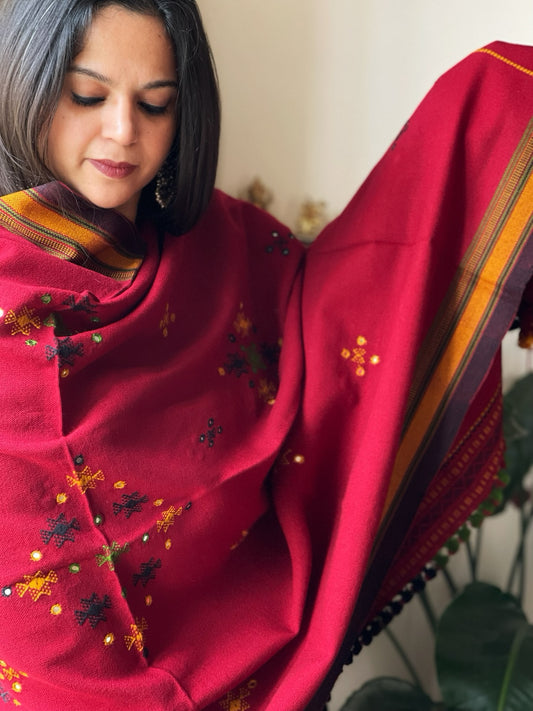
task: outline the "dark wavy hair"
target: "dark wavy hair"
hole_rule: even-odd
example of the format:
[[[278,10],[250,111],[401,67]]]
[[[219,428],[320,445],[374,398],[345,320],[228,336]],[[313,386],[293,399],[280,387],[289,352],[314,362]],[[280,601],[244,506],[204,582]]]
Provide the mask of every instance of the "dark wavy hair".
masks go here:
[[[170,165],[175,190],[171,202],[163,210],[155,200],[155,180],[143,189],[139,206],[141,216],[151,218],[177,235],[192,227],[207,207],[213,190],[217,167],[220,126],[220,107],[216,71],[198,7],[194,0],[2,0],[0,10],[0,194],[6,194],[53,180],[39,147],[43,146],[46,154],[46,137],[61,94],[64,78],[75,56],[81,51],[86,33],[96,13],[105,6],[114,5],[142,14],[158,17],[162,22],[174,46],[178,76],[178,103],[175,140],[166,163]]]

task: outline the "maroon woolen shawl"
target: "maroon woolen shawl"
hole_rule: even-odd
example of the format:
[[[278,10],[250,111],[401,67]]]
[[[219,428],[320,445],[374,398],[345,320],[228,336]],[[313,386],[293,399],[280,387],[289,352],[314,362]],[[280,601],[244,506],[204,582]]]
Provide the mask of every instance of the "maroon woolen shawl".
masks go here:
[[[532,270],[533,48],[495,44],[470,56],[439,81],[342,215],[328,227],[307,252],[270,216],[217,192],[206,214],[190,234],[160,240],[150,226],[138,229],[116,213],[96,209],[57,182],[0,199],[0,355],[2,406],[0,410],[0,699],[32,711],[184,711],[204,709],[211,711],[318,711],[357,638],[402,587],[408,584],[492,490],[502,461],[499,345],[517,310]]]

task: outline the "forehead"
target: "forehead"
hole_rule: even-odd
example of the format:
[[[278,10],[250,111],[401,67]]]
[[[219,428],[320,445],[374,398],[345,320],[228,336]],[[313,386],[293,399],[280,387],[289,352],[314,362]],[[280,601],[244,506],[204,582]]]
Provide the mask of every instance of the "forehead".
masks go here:
[[[131,75],[154,78],[154,73],[159,78],[176,79],[175,53],[173,45],[160,18],[155,16],[134,12],[116,5],[109,5],[98,11],[86,32],[81,49],[74,59],[76,65],[90,64],[90,68],[107,76],[112,69],[113,75],[119,76],[126,70]]]

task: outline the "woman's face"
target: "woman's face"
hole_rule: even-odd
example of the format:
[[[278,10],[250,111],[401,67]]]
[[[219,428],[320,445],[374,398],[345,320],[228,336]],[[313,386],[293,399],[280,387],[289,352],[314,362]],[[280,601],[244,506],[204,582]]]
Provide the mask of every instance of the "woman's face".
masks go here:
[[[175,134],[177,78],[173,48],[160,19],[135,13],[111,4],[104,8],[96,16],[87,33],[82,51],[76,56],[66,76],[60,100],[49,131],[46,158],[47,166],[55,178],[65,183],[97,206],[115,209],[134,221],[141,191],[154,177],[168,154]]]

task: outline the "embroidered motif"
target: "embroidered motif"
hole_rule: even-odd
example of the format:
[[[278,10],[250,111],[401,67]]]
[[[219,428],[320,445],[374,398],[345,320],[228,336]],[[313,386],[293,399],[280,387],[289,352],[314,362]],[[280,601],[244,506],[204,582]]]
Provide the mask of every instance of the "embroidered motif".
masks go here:
[[[140,619],[136,618],[135,623],[130,625],[131,635],[125,635],[124,639],[127,649],[131,650],[134,645],[138,652],[143,652],[145,639],[144,634],[148,628],[148,625],[144,617]]]
[[[257,389],[257,392],[263,401],[270,405],[274,405],[277,393],[277,386],[273,383],[265,379],[260,379]]]
[[[11,331],[11,335],[21,334],[25,336],[29,335],[32,327],[37,329],[41,329],[41,321],[35,309],[30,309],[26,306],[23,306],[17,315],[12,309],[8,311],[5,317],[5,324],[12,326]]]
[[[239,379],[242,375],[248,373],[248,364],[245,357],[238,353],[230,353],[226,355],[227,359],[222,368],[219,368],[219,373],[224,376],[226,373],[233,374]]]
[[[30,556],[31,560],[35,562],[39,562],[41,560],[43,556],[42,552],[38,550],[35,550],[31,552]]]
[[[257,686],[256,680],[251,680],[245,687],[241,687],[236,691],[229,692],[225,698],[220,701],[220,707],[226,711],[246,711],[251,708],[249,704],[246,700]]]
[[[51,585],[57,583],[58,577],[55,571],[51,570],[46,574],[39,570],[34,575],[24,575],[24,583],[17,583],[15,587],[18,594],[21,599],[27,591],[34,602],[38,601],[42,595],[50,596],[52,591]]]
[[[221,426],[215,427],[215,422],[213,418],[208,420],[207,427],[208,427],[207,432],[200,435],[199,440],[202,444],[207,441],[210,448],[214,446],[216,437],[218,434],[222,434],[223,430]]]
[[[126,486],[126,482],[124,481],[118,481],[113,484],[115,489],[124,489]]]
[[[115,638],[113,633],[108,633],[104,638],[104,645],[107,646],[111,646],[114,642]]]
[[[149,498],[147,495],[141,496],[137,491],[130,494],[122,494],[122,503],[113,503],[113,511],[116,516],[121,512],[124,511],[126,518],[129,519],[134,512],[142,512],[142,504],[148,502]]]
[[[253,328],[253,325],[250,319],[246,317],[243,311],[240,311],[237,316],[233,324],[234,327],[239,336],[244,337],[248,337]]]
[[[24,672],[20,671],[17,671],[2,660],[0,660],[0,680],[4,680],[10,682],[14,680],[20,680],[22,677],[27,678],[28,675]]]
[[[10,598],[12,596],[13,592],[12,587],[10,586],[4,586],[1,590],[1,595],[6,598]]]
[[[81,568],[80,564],[76,563],[73,563],[69,565],[69,572],[72,574],[77,574],[81,572]]]
[[[359,336],[357,339],[357,346],[351,349],[345,348],[341,350],[341,355],[345,360],[349,360],[355,364],[356,368],[355,372],[358,377],[362,377],[366,375],[368,364],[374,366],[379,364],[381,360],[379,355],[373,355],[369,356],[366,348],[367,344],[367,339],[363,336]]]
[[[52,299],[51,294],[47,293],[46,293],[42,295],[41,298],[42,303],[47,305],[51,303]]]
[[[289,233],[287,237],[282,237],[278,231],[273,231],[271,235],[273,239],[273,244],[267,246],[265,250],[268,254],[272,254],[277,248],[282,256],[288,256],[290,253],[289,245],[290,241],[294,239],[294,234]]]
[[[164,531],[166,533],[170,526],[174,525],[174,520],[176,516],[181,516],[183,509],[180,507],[177,511],[174,506],[172,506],[162,513],[162,519],[157,521],[157,528],[158,532]]]
[[[59,368],[64,368],[65,365],[74,366],[74,358],[83,356],[83,344],[76,344],[70,336],[63,338],[56,338],[57,347],[53,347],[48,344],[45,349],[47,360],[51,360],[57,356]]]
[[[169,333],[168,329],[170,324],[175,322],[176,318],[175,313],[170,313],[170,308],[169,303],[167,303],[163,317],[160,322],[160,328],[162,332],[163,337],[167,338]]]
[[[69,307],[73,311],[81,311],[89,314],[93,314],[96,310],[96,306],[90,303],[89,297],[85,296],[81,297],[79,301],[76,301],[76,297],[74,295],[70,295],[63,303],[65,305]]]
[[[82,494],[86,493],[87,489],[96,489],[96,481],[103,481],[105,478],[101,470],[97,470],[94,474],[89,466],[85,466],[82,471],[73,470],[73,476],[67,475],[66,479],[70,487],[78,486]]]
[[[161,568],[161,560],[152,557],[147,563],[142,563],[140,569],[140,573],[133,574],[133,583],[135,587],[140,580],[144,588],[146,586],[150,580],[155,580],[156,575],[155,571]]]
[[[25,344],[29,346],[30,347],[34,347],[39,343],[35,340],[33,339],[29,339],[25,341]]]
[[[75,542],[75,539],[73,531],[80,531],[80,525],[76,518],[74,518],[68,523],[65,516],[62,512],[56,519],[48,518],[47,523],[50,529],[46,530],[44,529],[40,531],[41,537],[45,544],[49,544],[53,538],[57,548],[61,548],[66,541]]]
[[[93,333],[91,337],[91,339],[94,343],[98,344],[102,343],[103,339],[102,335],[99,333]]]
[[[120,556],[129,551],[129,544],[125,543],[122,547],[114,540],[111,545],[112,546],[104,545],[102,547],[104,554],[97,554],[96,557],[97,563],[99,567],[107,563],[110,571],[114,571],[116,562]]]
[[[59,604],[55,604],[50,608],[50,613],[54,616],[58,616],[62,614],[62,606]]]
[[[68,497],[66,493],[58,493],[56,497],[56,502],[61,505],[62,504],[66,503]]]
[[[89,599],[81,599],[80,603],[83,609],[75,611],[75,616],[80,626],[84,625],[87,620],[93,630],[101,621],[108,621],[104,613],[105,609],[109,609],[112,607],[111,600],[108,595],[104,595],[102,601],[97,594],[93,593]]]
[[[9,694],[4,688],[2,684],[0,684],[0,699],[5,703],[9,703],[10,700],[11,702],[11,698]]]

